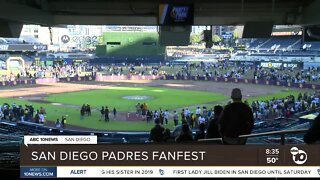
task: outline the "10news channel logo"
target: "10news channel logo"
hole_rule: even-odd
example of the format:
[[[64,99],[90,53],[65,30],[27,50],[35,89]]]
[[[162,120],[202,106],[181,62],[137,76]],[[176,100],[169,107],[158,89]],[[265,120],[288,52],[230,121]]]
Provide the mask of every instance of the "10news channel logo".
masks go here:
[[[296,147],[292,147],[290,150],[291,155],[292,153],[292,158],[295,163],[299,165],[300,165],[304,164],[307,160],[307,153],[304,151],[300,149],[300,150]],[[320,171],[319,169],[318,172]]]

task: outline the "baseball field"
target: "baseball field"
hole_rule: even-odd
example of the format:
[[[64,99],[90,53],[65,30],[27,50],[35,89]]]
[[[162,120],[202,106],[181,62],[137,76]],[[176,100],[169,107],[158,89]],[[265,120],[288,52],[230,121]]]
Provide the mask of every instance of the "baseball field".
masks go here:
[[[194,113],[197,106],[211,108],[217,104],[226,105],[230,99],[230,95],[231,91],[234,87],[238,87],[242,90],[244,98],[250,102],[253,100],[269,100],[274,97],[279,98],[285,97],[289,95],[293,95],[297,96],[299,92],[305,92],[305,90],[295,89],[288,89],[280,87],[257,85],[192,81],[166,81],[157,80],[153,81],[136,81],[126,82],[122,81],[102,82],[63,83],[54,83],[17,87],[2,89],[0,91],[1,102],[11,104],[15,103],[19,105],[28,105],[32,104],[36,110],[43,106],[46,110],[46,125],[53,126],[56,119],[66,115],[67,119],[67,128],[81,130],[125,131],[148,131],[154,126],[153,122],[148,123],[141,118],[136,116],[136,103],[147,103],[149,110],[169,110],[170,114],[173,115],[173,110],[177,110],[180,114],[182,108],[188,107]],[[100,112],[101,106],[108,106],[110,110],[110,123],[100,119]],[[83,104],[90,104],[92,113],[92,116],[85,116],[82,120],[80,117],[80,109]],[[173,121],[170,115],[168,124],[163,126],[173,130]],[[117,108],[117,117],[112,116],[112,108]]]

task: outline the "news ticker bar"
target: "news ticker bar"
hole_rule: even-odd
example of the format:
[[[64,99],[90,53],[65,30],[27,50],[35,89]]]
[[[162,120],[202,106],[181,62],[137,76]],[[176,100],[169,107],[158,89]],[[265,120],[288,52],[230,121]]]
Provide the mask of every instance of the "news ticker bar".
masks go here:
[[[271,166],[320,166],[320,145],[286,145],[282,146],[268,145],[223,145],[201,144],[194,144],[190,143],[188,144],[112,144],[104,145],[100,144],[80,145],[27,145],[29,146],[22,145],[20,148],[21,155],[20,160],[20,166],[80,166],[84,164],[88,166],[179,166]]]
[[[198,178],[205,177],[230,177],[228,178],[237,177],[259,177],[267,178],[271,177],[288,178],[303,178],[307,177],[314,178],[320,178],[320,167],[310,166],[295,167],[279,166],[278,167],[270,166],[259,167],[247,166],[240,167],[236,166],[197,166],[192,167],[174,166],[169,167],[157,166],[116,167],[110,166],[94,166],[96,167],[79,166],[75,167],[60,166],[56,167],[20,167],[20,177],[23,178],[95,178],[121,178],[154,177],[194,177]]]

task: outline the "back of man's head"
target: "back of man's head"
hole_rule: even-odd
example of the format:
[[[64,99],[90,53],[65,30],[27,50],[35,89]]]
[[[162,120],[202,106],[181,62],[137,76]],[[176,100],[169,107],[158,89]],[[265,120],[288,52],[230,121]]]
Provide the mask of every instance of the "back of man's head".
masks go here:
[[[233,101],[241,101],[242,97],[242,94],[240,89],[239,88],[235,88],[232,90],[231,97]]]
[[[160,119],[158,118],[155,119],[155,124],[160,124]]]
[[[223,107],[221,105],[218,105],[214,106],[214,115],[217,117],[219,117],[223,110]]]

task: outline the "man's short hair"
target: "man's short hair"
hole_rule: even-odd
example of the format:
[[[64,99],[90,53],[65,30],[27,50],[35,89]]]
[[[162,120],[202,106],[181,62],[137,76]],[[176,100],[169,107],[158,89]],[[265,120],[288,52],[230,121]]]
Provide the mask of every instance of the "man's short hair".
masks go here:
[[[222,114],[223,108],[221,105],[217,105],[215,106],[214,107],[214,113],[216,116],[220,116],[221,112]]]
[[[232,90],[231,97],[233,99],[242,99],[242,94],[240,89],[239,88],[235,88]]]

